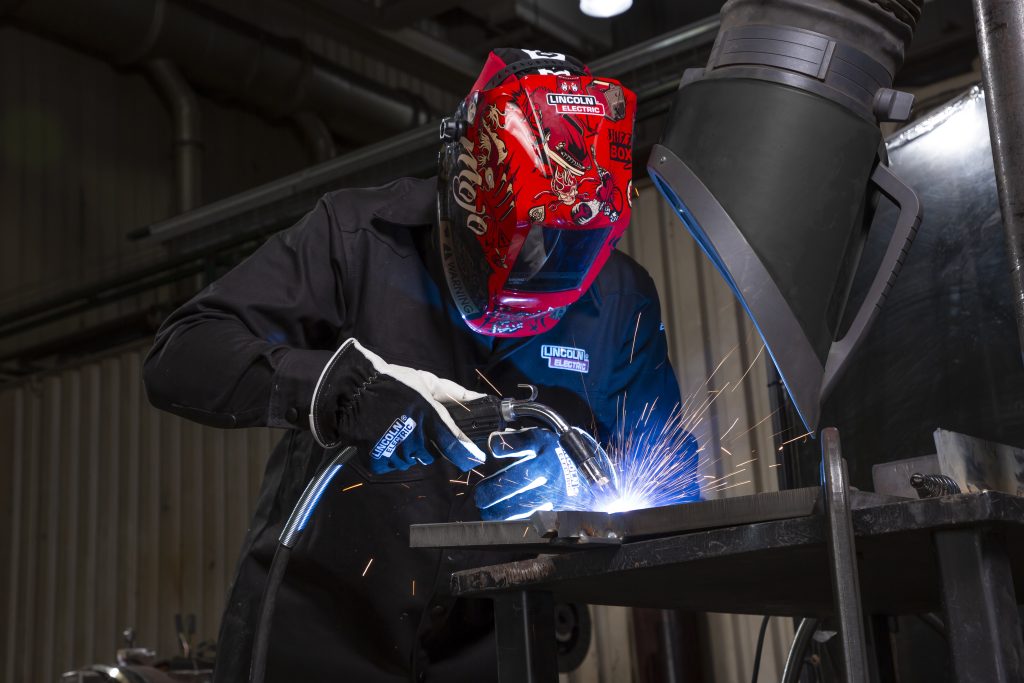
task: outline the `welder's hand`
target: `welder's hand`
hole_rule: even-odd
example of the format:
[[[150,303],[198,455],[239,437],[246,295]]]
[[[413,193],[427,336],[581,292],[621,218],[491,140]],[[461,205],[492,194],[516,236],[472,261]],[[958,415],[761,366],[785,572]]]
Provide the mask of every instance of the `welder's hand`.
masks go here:
[[[448,410],[459,410],[458,404],[484,396],[425,371],[390,364],[352,339],[347,339],[326,364],[313,393],[309,424],[314,438],[324,448],[353,445],[367,459],[371,471],[376,474],[407,469],[416,464],[430,464],[434,459],[431,453],[439,453],[465,471],[484,462],[486,456],[455,424]]]
[[[480,481],[475,490],[475,501],[485,521],[525,518],[538,510],[590,509],[593,496],[587,481],[562,447],[556,434],[546,429],[528,428],[494,433],[490,434],[489,447],[495,458],[515,459],[510,465]],[[592,437],[581,430],[576,430],[592,442]]]

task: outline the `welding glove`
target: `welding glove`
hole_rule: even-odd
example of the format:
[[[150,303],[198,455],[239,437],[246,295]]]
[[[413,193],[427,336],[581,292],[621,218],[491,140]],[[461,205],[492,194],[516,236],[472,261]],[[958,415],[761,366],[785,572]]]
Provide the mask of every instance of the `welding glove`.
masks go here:
[[[475,488],[475,501],[484,521],[520,519],[542,510],[591,509],[594,497],[589,483],[559,443],[558,435],[548,429],[528,428],[491,433],[488,444],[491,452],[495,458],[512,460],[511,464],[480,481]],[[593,438],[582,430],[576,429],[584,438],[592,442]]]
[[[416,464],[429,464],[433,462],[432,452],[441,454],[465,472],[485,461],[485,455],[456,425],[449,412],[460,404],[484,396],[431,373],[388,363],[350,337],[341,345],[325,366],[313,392],[310,415],[310,425],[313,437],[323,447],[355,446],[373,474],[407,469]]]

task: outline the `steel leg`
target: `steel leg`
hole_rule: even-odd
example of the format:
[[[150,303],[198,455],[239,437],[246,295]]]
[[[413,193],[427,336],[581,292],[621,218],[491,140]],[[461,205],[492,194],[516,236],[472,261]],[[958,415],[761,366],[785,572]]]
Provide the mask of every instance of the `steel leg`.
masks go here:
[[[874,656],[868,659],[873,683],[898,683],[893,655],[890,622],[894,618],[884,615],[871,615],[867,621],[869,650]]]
[[[524,591],[494,598],[494,604],[498,660],[499,680],[503,683],[556,683],[558,679],[557,648],[555,634],[554,600],[550,593]]]
[[[970,528],[938,531],[934,535],[941,576],[946,629],[955,679],[959,683],[1004,683],[1024,681],[1024,648],[1010,564],[1003,536],[993,530]]]
[[[838,430],[832,427],[821,430],[822,443],[823,495],[827,525],[831,580],[836,611],[836,621],[839,627],[843,650],[842,671],[845,683],[868,683],[867,658],[854,538],[850,509],[846,470],[842,457]]]
[[[1024,139],[1024,20],[1024,4],[1017,0],[973,0],[983,81],[986,93],[986,104],[999,199],[1006,239],[1008,263],[1013,289],[1013,303],[1018,325],[1019,340],[1024,354]]]

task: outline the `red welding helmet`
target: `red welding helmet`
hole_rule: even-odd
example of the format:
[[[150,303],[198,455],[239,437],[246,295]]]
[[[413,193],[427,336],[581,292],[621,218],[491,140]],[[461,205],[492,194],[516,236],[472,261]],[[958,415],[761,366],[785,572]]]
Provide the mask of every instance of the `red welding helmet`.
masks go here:
[[[438,206],[441,250],[445,275],[452,295],[466,323],[477,332],[493,336],[512,337],[539,334],[553,327],[568,307],[588,289],[629,223],[632,186],[632,142],[636,96],[616,81],[593,77],[580,61],[558,53],[502,48],[491,53],[472,91],[453,116],[442,123]]]

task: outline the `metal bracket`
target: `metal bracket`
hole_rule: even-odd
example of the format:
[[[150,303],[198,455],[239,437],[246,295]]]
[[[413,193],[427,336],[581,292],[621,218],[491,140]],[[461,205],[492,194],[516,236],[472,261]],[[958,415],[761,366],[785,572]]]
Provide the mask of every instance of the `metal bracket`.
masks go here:
[[[845,683],[868,683],[868,671],[863,618],[847,474],[842,456],[838,430],[832,427],[821,430],[822,452],[822,483],[827,525],[827,533],[831,578],[836,613],[842,641],[843,657],[842,665]]]

